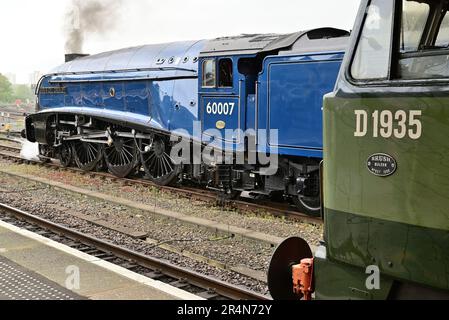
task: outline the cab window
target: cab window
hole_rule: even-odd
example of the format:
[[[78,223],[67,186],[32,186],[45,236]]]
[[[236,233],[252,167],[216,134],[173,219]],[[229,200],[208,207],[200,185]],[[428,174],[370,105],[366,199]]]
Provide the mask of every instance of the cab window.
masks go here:
[[[436,46],[441,47],[449,47],[449,14],[447,11],[442,22],[437,38],[436,42]]]
[[[222,88],[226,88],[233,87],[233,62],[230,58],[226,58],[224,59],[220,59],[219,62],[219,87]]]
[[[351,67],[351,75],[353,79],[360,80],[387,79],[389,75],[390,55],[391,51],[394,1],[388,0],[372,0],[369,6],[359,41]]]
[[[373,83],[385,80],[413,80],[442,79],[449,78],[449,0],[398,0],[394,1],[388,0],[372,0],[368,7],[350,69],[350,74],[355,80]]]
[[[400,39],[400,49],[401,53],[417,51],[420,47],[421,40],[422,40],[427,21],[429,16],[430,8],[428,4],[408,1],[403,2],[402,14]]]
[[[449,47],[449,13],[446,12],[446,14],[444,17],[443,22],[441,22],[441,27],[439,32],[438,33],[437,41],[435,45],[438,47]]]
[[[402,2],[401,38],[397,77],[398,79],[413,80],[439,78],[445,78],[449,77],[449,20],[447,12],[448,6],[448,1],[421,1],[407,0]]]
[[[203,61],[202,66],[202,87],[209,88],[217,87],[216,86],[216,64],[214,59],[207,59]]]

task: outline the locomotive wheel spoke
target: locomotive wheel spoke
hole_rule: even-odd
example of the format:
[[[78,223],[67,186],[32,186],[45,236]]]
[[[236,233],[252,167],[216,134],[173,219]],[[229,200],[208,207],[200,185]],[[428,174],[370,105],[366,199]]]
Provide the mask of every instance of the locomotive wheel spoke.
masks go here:
[[[157,137],[154,140],[149,151],[141,154],[142,164],[145,170],[147,178],[155,183],[159,185],[169,185],[175,181],[179,172],[180,166],[175,165],[169,154],[170,152],[170,146],[161,138]],[[143,146],[148,146],[149,144],[143,141]]]
[[[69,143],[64,143],[59,149],[58,153],[58,157],[62,166],[64,167],[68,167],[72,164],[73,160],[73,149],[71,144]]]
[[[120,138],[115,140],[112,146],[106,148],[104,154],[105,161],[109,171],[114,175],[120,178],[124,178],[128,176],[134,172],[138,164],[138,150],[135,143],[135,139],[125,138]]]
[[[73,157],[77,166],[81,169],[85,171],[90,171],[94,170],[102,158],[102,149],[101,145],[90,143],[78,141],[73,144],[72,149]]]

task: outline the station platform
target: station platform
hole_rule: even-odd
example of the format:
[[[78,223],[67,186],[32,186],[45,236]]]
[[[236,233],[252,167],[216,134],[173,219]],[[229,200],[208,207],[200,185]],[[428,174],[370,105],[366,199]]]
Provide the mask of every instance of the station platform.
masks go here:
[[[0,221],[0,300],[158,300],[202,300],[199,297],[161,282],[148,278],[102,260],[91,256],[33,233]]]

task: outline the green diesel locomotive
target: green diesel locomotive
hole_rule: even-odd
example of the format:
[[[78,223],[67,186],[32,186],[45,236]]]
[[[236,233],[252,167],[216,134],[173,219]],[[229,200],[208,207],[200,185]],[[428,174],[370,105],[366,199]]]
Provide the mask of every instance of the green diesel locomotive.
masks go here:
[[[308,244],[300,238],[287,239],[274,254],[268,276],[271,293],[274,299],[298,299],[302,297],[322,299],[449,299],[449,5],[448,0],[363,0],[334,92],[324,97],[324,163],[322,167],[323,195],[324,241],[314,254]]]

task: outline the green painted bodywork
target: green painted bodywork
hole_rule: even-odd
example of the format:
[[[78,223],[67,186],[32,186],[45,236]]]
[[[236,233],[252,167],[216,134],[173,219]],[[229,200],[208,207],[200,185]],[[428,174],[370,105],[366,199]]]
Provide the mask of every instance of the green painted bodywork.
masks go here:
[[[339,95],[338,91],[325,97],[324,112],[324,191],[326,239],[329,260],[364,268],[370,265],[378,265],[383,275],[402,281],[408,281],[436,288],[449,290],[449,96],[414,95],[384,93],[367,97],[353,93]],[[391,110],[393,114],[398,110],[421,110],[422,135],[418,140],[405,139],[373,137],[371,120],[366,137],[355,137],[356,125],[355,110],[366,110],[370,116],[375,111]],[[397,160],[397,171],[390,177],[377,177],[367,169],[367,158],[376,153],[385,153]]]
[[[330,261],[330,260],[315,258],[314,262],[315,274],[315,288],[316,286],[315,298],[319,300],[386,300],[392,287],[392,280],[384,277],[380,277],[380,285],[378,290],[367,290],[366,283],[368,275],[363,269],[352,266]]]
[[[449,83],[448,79],[401,80],[395,67],[398,56],[392,53],[388,79],[351,80],[350,69],[371,0],[362,0],[350,42],[334,92],[324,96],[324,153],[323,180],[325,232],[325,254],[316,257],[316,294],[318,298],[343,299],[352,298],[373,299],[423,297],[423,295],[449,298]],[[374,135],[372,116],[376,111],[380,113],[388,109],[395,116],[398,110],[407,113],[407,130],[414,126],[409,123],[411,111],[422,111],[418,118],[422,126],[422,136],[407,135],[403,138],[398,134],[386,138]],[[375,176],[368,168],[368,158],[378,154],[387,154],[395,159],[398,169],[388,177]],[[365,272],[367,267],[374,265],[380,268],[382,284],[380,290],[369,291],[364,284],[368,276]],[[368,116],[368,133],[362,137],[356,136],[356,110],[364,110]],[[396,118],[393,129],[400,129]],[[398,24],[397,19],[395,33],[396,41]],[[370,43],[377,43],[375,38]],[[398,41],[391,43],[398,45]]]
[[[449,231],[449,98],[421,98],[417,97],[403,98],[326,98],[324,114],[325,154],[325,196],[326,208],[384,220]],[[394,113],[398,110],[422,110],[421,118],[423,129],[421,138],[415,141],[407,137],[403,139],[391,138],[373,138],[371,125],[365,137],[354,137],[356,123],[355,110],[367,110],[369,115],[376,110],[390,110]],[[375,176],[367,170],[367,158],[376,153],[387,153],[396,159],[398,168],[395,174],[385,178]]]

